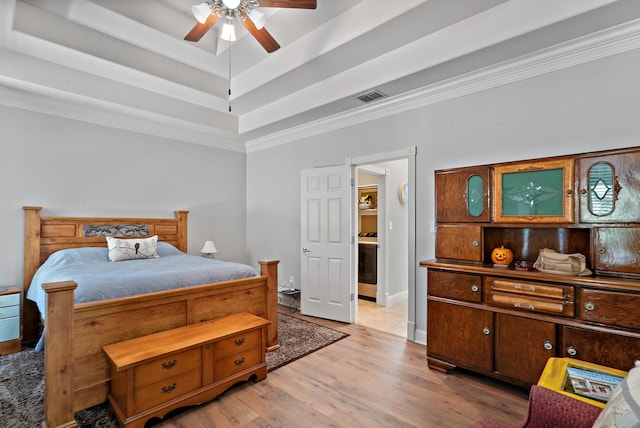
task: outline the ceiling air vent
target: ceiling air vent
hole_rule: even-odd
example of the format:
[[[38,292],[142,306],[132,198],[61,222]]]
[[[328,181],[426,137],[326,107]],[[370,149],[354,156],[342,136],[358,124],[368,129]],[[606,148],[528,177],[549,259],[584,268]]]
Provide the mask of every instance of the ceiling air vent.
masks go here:
[[[356,97],[361,101],[366,103],[387,97],[387,95],[377,90],[374,90],[358,96]]]

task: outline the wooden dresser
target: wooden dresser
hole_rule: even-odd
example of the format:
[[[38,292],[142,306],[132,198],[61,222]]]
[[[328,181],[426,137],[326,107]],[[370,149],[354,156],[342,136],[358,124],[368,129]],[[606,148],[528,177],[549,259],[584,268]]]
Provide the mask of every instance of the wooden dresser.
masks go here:
[[[104,350],[111,364],[111,390],[108,399],[122,427],[143,427],[151,417],[162,418],[170,411],[180,407],[202,403],[215,398],[237,382],[250,380],[259,381],[265,379],[267,375],[265,354],[269,321],[248,313],[241,313],[214,320],[186,326],[105,346]]]
[[[430,368],[446,371],[458,366],[523,386],[536,384],[549,357],[570,357],[627,371],[640,356],[640,148],[624,149],[436,171],[436,259],[420,263],[427,268],[427,359]],[[562,275],[515,269],[513,263],[506,267],[494,266],[491,260],[492,249],[503,246],[511,250],[515,261],[535,261],[541,249],[548,248],[564,253],[582,253],[592,274],[585,276]]]

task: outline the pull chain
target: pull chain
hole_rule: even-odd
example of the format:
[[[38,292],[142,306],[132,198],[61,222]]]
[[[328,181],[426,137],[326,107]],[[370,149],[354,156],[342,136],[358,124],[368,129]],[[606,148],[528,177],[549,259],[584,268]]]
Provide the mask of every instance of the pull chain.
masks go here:
[[[229,86],[228,91],[228,109],[230,113],[232,111],[231,102],[231,42],[229,42],[228,57],[228,78],[229,76],[228,82]]]

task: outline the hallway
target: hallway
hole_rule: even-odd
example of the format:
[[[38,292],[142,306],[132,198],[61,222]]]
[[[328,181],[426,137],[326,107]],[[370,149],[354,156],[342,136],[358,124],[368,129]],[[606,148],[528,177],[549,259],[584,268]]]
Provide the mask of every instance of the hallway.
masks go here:
[[[406,338],[407,336],[407,329],[408,311],[407,307],[408,303],[406,299],[397,302],[386,307],[378,306],[375,302],[363,299],[358,299],[358,315],[357,324],[383,331]]]

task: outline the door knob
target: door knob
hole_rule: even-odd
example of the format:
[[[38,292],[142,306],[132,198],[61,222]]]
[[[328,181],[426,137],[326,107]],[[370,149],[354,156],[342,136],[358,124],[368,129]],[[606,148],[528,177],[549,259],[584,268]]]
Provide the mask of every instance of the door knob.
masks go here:
[[[309,250],[306,248],[302,248],[302,250],[301,248],[302,252],[306,254],[307,253],[311,253],[311,250]]]

